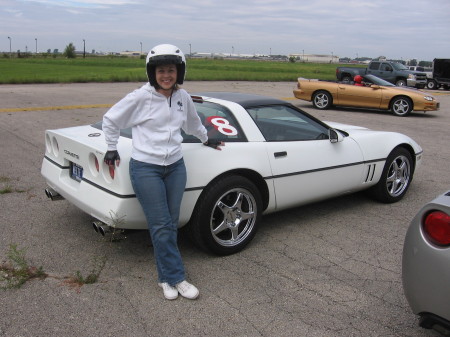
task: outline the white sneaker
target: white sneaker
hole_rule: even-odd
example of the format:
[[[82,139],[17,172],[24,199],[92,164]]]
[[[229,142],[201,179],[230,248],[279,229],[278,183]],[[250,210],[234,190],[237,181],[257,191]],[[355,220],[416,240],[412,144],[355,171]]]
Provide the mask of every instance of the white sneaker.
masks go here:
[[[165,282],[166,283],[158,283],[159,286],[163,288],[164,296],[165,298],[169,300],[173,300],[177,298],[178,296],[178,290],[174,287],[170,286],[169,284]]]
[[[183,282],[178,283],[175,287],[182,296],[189,299],[196,299],[199,295],[199,291],[195,286],[191,284],[186,281],[181,281]]]

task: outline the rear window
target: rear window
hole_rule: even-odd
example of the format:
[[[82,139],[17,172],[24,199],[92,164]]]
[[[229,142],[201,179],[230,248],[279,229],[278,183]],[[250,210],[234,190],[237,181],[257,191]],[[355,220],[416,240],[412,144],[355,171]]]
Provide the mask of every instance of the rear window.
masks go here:
[[[206,102],[194,102],[199,116],[208,133],[208,139],[224,141],[225,142],[239,142],[246,141],[246,138],[240,126],[234,116],[229,109],[221,105],[214,103]],[[182,132],[184,142],[201,142],[194,136],[188,135]]]

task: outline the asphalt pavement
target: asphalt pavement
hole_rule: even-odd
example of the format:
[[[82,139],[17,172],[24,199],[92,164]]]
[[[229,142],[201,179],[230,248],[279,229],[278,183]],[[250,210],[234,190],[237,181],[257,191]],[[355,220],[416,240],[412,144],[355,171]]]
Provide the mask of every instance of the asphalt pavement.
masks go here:
[[[64,200],[52,202],[43,194],[46,185],[40,173],[44,150],[44,130],[93,123],[101,119],[107,108],[142,83],[0,85],[0,190],[11,192],[0,194],[0,261],[6,262],[12,244],[26,251],[26,261],[30,266],[41,267],[48,277],[28,281],[19,289],[0,290],[0,336],[10,337],[47,336],[314,336],[440,336],[434,332],[419,328],[417,318],[410,310],[403,293],[401,278],[401,256],[405,234],[410,221],[423,204],[450,188],[449,157],[450,91],[436,91],[442,110],[428,113],[416,112],[408,117],[397,117],[387,112],[340,108],[323,111],[313,109],[312,104],[294,99],[292,93],[295,83],[230,82],[187,82],[183,87],[190,92],[211,91],[234,91],[263,94],[288,100],[320,119],[364,126],[374,129],[400,132],[409,135],[423,147],[424,159],[405,198],[396,204],[380,204],[361,194],[350,195],[265,216],[254,240],[243,252],[227,257],[211,256],[199,250],[181,232],[179,242],[189,280],[200,288],[200,297],[194,301],[181,298],[167,302],[158,286],[152,248],[146,231],[129,232],[125,241],[108,242],[93,230],[90,217]],[[78,286],[70,280],[76,274],[86,276],[98,268],[99,261],[106,262],[96,283]]]

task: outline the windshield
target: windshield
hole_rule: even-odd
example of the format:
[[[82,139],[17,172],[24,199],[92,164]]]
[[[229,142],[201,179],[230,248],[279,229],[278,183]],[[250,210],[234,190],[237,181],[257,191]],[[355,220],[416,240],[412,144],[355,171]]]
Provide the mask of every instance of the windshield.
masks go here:
[[[392,63],[393,68],[396,70],[409,70],[406,66],[400,63]]]
[[[387,86],[391,87],[395,85],[380,78],[376,76],[370,74],[368,75],[364,75],[363,78],[364,82],[366,82],[378,85]]]

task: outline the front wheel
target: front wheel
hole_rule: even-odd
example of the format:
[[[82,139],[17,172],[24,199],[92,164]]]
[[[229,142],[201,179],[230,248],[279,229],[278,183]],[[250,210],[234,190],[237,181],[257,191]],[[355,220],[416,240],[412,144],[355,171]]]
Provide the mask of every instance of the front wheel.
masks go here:
[[[427,88],[431,90],[432,90],[436,89],[437,85],[437,83],[433,80],[431,80],[427,82]]]
[[[391,152],[386,161],[382,174],[378,183],[369,190],[372,196],[379,201],[386,203],[393,203],[401,200],[406,193],[413,179],[414,167],[411,154],[405,148],[396,148]]]
[[[315,93],[314,94],[312,99],[313,105],[314,107],[321,110],[329,109],[331,107],[332,103],[332,97],[328,92],[324,91],[319,91]]]
[[[401,116],[402,117],[407,116],[411,112],[413,108],[413,104],[411,100],[407,97],[397,97],[391,102],[391,106],[390,111],[397,116]]]
[[[239,176],[225,176],[214,182],[207,189],[198,200],[190,225],[191,236],[196,244],[203,249],[218,255],[229,255],[240,251],[252,240],[256,233],[257,227],[262,211],[262,199],[259,191],[255,184],[245,177]]]

